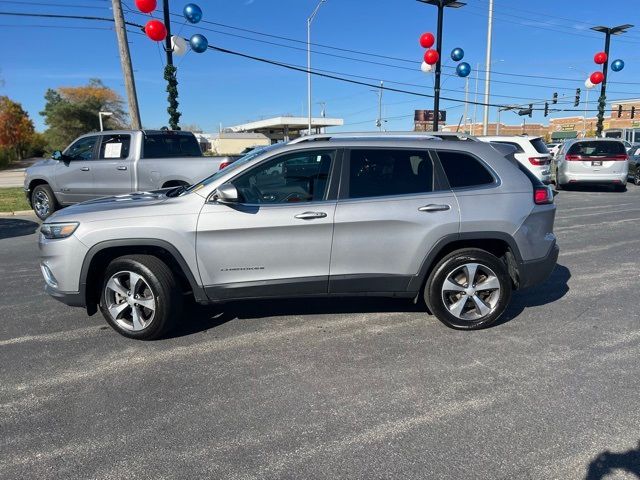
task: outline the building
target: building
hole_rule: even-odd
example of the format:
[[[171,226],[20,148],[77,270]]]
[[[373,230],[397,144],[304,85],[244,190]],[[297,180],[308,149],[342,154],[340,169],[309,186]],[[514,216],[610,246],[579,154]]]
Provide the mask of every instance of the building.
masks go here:
[[[498,124],[494,122],[488,124],[488,135],[522,135],[524,134],[534,136],[546,137],[548,133],[548,127],[542,124],[534,123],[524,123],[517,125],[511,125],[502,123]],[[449,125],[443,126],[441,130],[447,132],[455,132],[457,131],[464,132],[471,135],[482,135],[483,129],[482,122],[473,124],[461,125],[458,129],[458,125]]]
[[[620,138],[628,141],[632,143],[640,143],[640,99],[631,99],[612,103],[611,115],[610,118],[605,118],[603,127],[605,136],[613,138]]]
[[[270,139],[271,143],[286,141],[300,137],[302,133],[308,130],[308,117],[280,116],[256,121],[229,127],[225,130],[236,132],[259,133],[264,135]],[[343,119],[335,118],[315,117],[311,119],[312,133],[322,133],[326,128],[331,127],[342,126],[344,123]]]
[[[551,141],[561,141],[569,139],[578,138],[591,137],[595,136],[597,121],[596,117],[573,116],[569,117],[555,118],[550,120],[550,123],[548,128]]]
[[[264,134],[249,133],[221,132],[216,134],[200,133],[194,133],[198,141],[203,152],[210,152],[216,155],[237,155],[249,148],[260,146],[266,146],[272,143]]]

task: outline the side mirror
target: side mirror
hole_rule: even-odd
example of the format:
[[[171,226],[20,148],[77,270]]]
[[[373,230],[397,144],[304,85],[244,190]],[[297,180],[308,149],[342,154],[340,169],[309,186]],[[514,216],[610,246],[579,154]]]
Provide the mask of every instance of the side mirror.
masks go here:
[[[58,150],[57,150],[52,153],[51,158],[54,160],[62,160],[63,158],[63,154]]]
[[[231,183],[227,182],[218,187],[214,195],[214,199],[221,203],[238,203],[238,192],[235,186]]]

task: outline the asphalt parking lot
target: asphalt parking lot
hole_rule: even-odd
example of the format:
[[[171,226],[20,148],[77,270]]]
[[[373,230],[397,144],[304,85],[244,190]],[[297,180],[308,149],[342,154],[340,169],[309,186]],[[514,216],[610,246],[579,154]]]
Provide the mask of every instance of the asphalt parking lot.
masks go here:
[[[453,331],[405,300],[366,299],[258,301],[192,309],[184,314],[184,327],[172,338],[146,343],[125,339],[109,329],[98,314],[88,318],[83,310],[66,307],[45,295],[37,264],[36,218],[1,218],[0,227],[0,478],[516,478],[521,479],[636,478],[640,475],[640,187],[630,186],[624,194],[597,188],[559,193],[556,225],[561,251],[558,266],[546,285],[516,294],[504,320],[493,328],[475,332]]]

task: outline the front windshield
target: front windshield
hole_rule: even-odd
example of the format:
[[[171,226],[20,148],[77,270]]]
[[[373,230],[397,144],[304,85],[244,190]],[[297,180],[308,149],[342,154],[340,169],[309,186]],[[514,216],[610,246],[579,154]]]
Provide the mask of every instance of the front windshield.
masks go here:
[[[263,147],[258,147],[252,150],[242,157],[223,169],[216,172],[203,180],[192,185],[185,189],[182,193],[183,195],[192,191],[197,190],[206,186],[217,180],[220,176],[238,168],[262,154],[283,146],[283,143],[282,143],[272,145]]]

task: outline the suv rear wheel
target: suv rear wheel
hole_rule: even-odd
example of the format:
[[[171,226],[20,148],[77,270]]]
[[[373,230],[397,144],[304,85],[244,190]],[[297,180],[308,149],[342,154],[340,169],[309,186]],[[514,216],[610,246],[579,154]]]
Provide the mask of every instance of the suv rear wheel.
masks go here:
[[[145,340],[156,339],[168,332],[174,325],[177,313],[181,304],[181,297],[175,276],[166,264],[156,257],[148,255],[132,255],[115,258],[108,266],[104,274],[100,300],[100,310],[107,321],[116,331],[127,337]]]
[[[436,265],[426,283],[424,293],[425,301],[429,309],[440,321],[453,328],[471,330],[486,327],[494,323],[503,313],[509,302],[512,290],[511,279],[503,262],[495,256],[483,250],[477,249],[460,249],[446,256]]]

